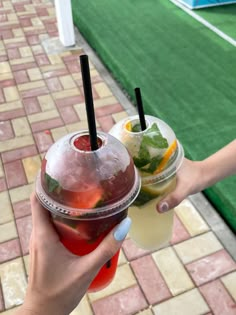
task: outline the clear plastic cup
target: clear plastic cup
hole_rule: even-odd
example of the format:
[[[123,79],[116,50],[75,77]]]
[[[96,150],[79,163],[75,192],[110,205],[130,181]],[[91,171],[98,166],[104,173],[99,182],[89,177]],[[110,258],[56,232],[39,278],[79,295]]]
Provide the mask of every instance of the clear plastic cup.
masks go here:
[[[121,141],[128,149],[140,174],[142,183],[141,189],[139,195],[129,209],[129,215],[132,219],[132,226],[129,235],[140,247],[150,250],[156,250],[166,245],[171,240],[173,224],[173,217],[174,213],[173,209],[165,213],[157,213],[156,206],[161,199],[175,188],[176,184],[176,173],[183,160],[184,154],[183,149],[172,129],[163,121],[155,117],[151,116],[145,115],[147,130],[141,131],[138,114],[124,119],[119,122],[111,129],[109,133]]]
[[[127,209],[137,196],[140,188],[140,178],[131,158],[126,148],[115,138],[108,134],[99,131],[97,135],[99,149],[91,152],[88,131],[81,131],[66,135],[51,146],[43,159],[41,169],[36,180],[36,194],[42,206],[50,211],[55,226],[59,234],[61,241],[67,249],[79,256],[88,254],[95,249],[112,228],[124,219],[127,215]],[[119,252],[117,252],[115,256],[104,265],[90,286],[89,291],[95,291],[105,288],[112,280],[116,271]]]

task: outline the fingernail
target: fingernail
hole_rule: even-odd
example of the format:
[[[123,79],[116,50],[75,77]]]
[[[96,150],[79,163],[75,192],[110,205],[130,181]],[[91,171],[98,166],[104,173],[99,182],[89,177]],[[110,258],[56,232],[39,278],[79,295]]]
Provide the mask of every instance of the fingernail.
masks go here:
[[[130,229],[131,224],[132,222],[130,218],[128,217],[124,219],[118,226],[114,232],[114,234],[113,234],[116,241],[120,241],[124,240]]]
[[[167,202],[163,202],[163,204],[162,202],[159,208],[160,213],[161,212],[165,212],[169,210],[169,206]]]

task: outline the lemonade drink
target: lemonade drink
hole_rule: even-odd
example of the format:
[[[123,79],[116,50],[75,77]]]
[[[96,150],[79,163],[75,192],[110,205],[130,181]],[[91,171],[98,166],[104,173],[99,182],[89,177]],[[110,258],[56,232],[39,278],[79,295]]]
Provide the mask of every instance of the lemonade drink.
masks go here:
[[[41,169],[36,181],[36,193],[39,200],[43,206],[51,212],[52,218],[61,240],[65,247],[73,253],[80,256],[87,254],[94,250],[113,227],[123,220],[127,215],[127,208],[133,202],[139,191],[140,185],[139,177],[132,160],[126,148],[115,138],[102,132],[98,132],[98,150],[91,151],[88,132],[82,130],[81,132],[70,134],[57,141],[49,150],[43,160]],[[119,252],[104,265],[90,286],[89,291],[95,291],[105,288],[112,280],[116,271]]]
[[[183,160],[183,150],[181,145],[178,141],[172,129],[166,123],[159,119],[151,116],[146,115],[145,118],[147,127],[145,131],[141,131],[138,115],[126,118],[118,123],[111,129],[110,134],[118,138],[128,149],[133,158],[135,164],[138,169],[142,179],[142,185],[139,195],[129,209],[129,214],[133,223],[129,235],[140,247],[150,250],[155,250],[167,244],[170,240],[172,235],[173,219],[174,212],[171,210],[165,213],[157,213],[156,206],[161,199],[175,188],[176,182],[176,172]]]

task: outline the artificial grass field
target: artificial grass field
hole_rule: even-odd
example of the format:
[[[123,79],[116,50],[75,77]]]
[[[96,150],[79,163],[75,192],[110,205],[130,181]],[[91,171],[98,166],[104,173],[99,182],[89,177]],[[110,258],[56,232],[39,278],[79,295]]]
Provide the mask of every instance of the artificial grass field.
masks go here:
[[[94,1],[80,0],[72,0],[74,21],[80,31],[125,91],[134,99],[133,89],[138,86],[141,88],[145,112],[163,119],[173,128],[184,147],[187,157],[196,160],[205,158],[236,138],[236,57],[235,48],[202,25],[172,3],[166,0],[98,0]],[[234,231],[236,231],[236,177],[234,176],[219,183],[204,192],[209,199],[222,215]]]
[[[231,4],[233,5],[227,5],[211,7],[203,9],[199,9],[194,11],[196,13],[218,28],[227,35],[236,40],[236,4]]]

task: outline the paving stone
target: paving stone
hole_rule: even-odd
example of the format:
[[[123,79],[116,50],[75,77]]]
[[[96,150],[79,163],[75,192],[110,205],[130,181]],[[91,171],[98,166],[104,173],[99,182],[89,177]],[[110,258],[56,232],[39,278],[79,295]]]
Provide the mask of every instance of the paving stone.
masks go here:
[[[26,47],[21,47],[19,48],[20,54],[22,57],[23,58],[28,57],[32,57],[33,55],[30,47],[28,46],[24,46]]]
[[[16,219],[19,218],[26,216],[30,214],[31,214],[31,208],[30,201],[31,200],[27,199],[25,200],[24,200],[14,203],[13,206],[14,215]]]
[[[49,92],[47,87],[45,86],[43,86],[41,87],[29,90],[23,91],[20,92],[20,94],[22,99],[32,97],[36,97],[42,95],[48,94]]]
[[[51,130],[52,136],[54,141],[56,141],[63,137],[64,136],[68,133],[66,129],[66,127],[62,126],[64,127],[55,128]]]
[[[27,286],[25,274],[23,266],[22,258],[18,258],[8,262],[1,264],[0,265],[0,272],[1,278],[2,288],[4,299],[6,309],[22,304],[23,302],[26,290],[26,284]]]
[[[172,296],[161,274],[153,260],[150,255],[131,261],[131,266],[137,279],[140,286],[145,295],[147,300],[148,300],[149,304],[155,304],[172,297]]]
[[[23,185],[25,185],[27,182],[23,166],[21,160],[18,160],[4,164],[4,166],[6,177],[7,185],[9,189]]]
[[[49,92],[55,92],[62,91],[63,89],[63,88],[58,78],[56,77],[53,77],[49,78],[45,80],[49,90],[51,91]]]
[[[16,81],[17,84],[22,84],[28,82],[29,82],[29,78],[27,72],[25,70],[21,70],[19,71],[15,71],[14,73],[14,77]],[[14,50],[15,52],[15,49]]]
[[[138,258],[148,254],[152,252],[151,251],[140,248],[129,238],[127,238],[123,243],[123,245],[122,245],[125,255],[129,261],[131,261]]]
[[[200,315],[204,314],[209,311],[209,307],[208,306],[197,289],[196,288],[194,289],[189,291],[175,297],[169,300],[159,304],[153,307],[154,314],[157,315],[167,315],[165,314],[172,315]]]
[[[97,119],[101,127],[104,132],[109,132],[109,130],[113,127],[114,123],[114,122],[113,118],[109,115],[109,116],[98,117]]]
[[[16,87],[7,87],[3,89],[4,94],[6,101],[6,102],[10,102],[14,101],[19,100],[20,97],[18,91]]]
[[[29,115],[41,112],[41,110],[37,97],[28,97],[30,98],[23,99],[23,104],[27,114]]]
[[[112,96],[112,93],[109,87],[103,82],[98,83],[94,84],[94,87],[100,98],[102,98]]]
[[[78,103],[84,102],[84,97],[81,95],[76,95],[78,96],[73,96],[60,99],[55,100],[55,102],[58,108],[64,108],[65,106],[69,106],[74,105]],[[82,105],[85,106],[85,105],[86,104]]]
[[[12,72],[11,71],[11,70],[9,62],[5,61],[7,62],[0,62],[0,72],[1,74],[6,73]]]
[[[32,221],[31,214],[30,216],[26,216],[18,219],[16,219],[16,223],[20,241],[21,246],[23,255],[25,255],[29,253],[29,246],[30,238],[32,230]]]
[[[54,101],[50,94],[48,95],[39,96],[38,98],[37,98],[40,105],[41,109],[44,113],[44,111],[54,110],[56,109]]]
[[[22,118],[17,118],[12,120],[12,123],[15,135],[17,137],[23,136],[31,134],[31,130],[27,119],[26,117],[20,117]]]
[[[205,257],[201,259],[190,264],[186,265],[186,267],[192,277],[194,281],[198,286],[210,281],[214,280],[219,277],[229,272],[234,271],[236,270],[236,264],[229,254],[223,249],[211,255]]]
[[[10,139],[14,137],[14,135],[12,127],[10,121],[1,121],[0,124],[0,141],[2,141]]]
[[[136,285],[136,280],[129,265],[125,264],[118,267],[116,273],[115,277],[109,286],[108,286],[104,289],[95,293],[90,293],[89,296],[90,301],[95,301],[113,294],[132,286]]]
[[[233,272],[221,278],[221,280],[223,283],[225,287],[233,298],[236,303],[236,272]]]
[[[74,89],[63,90],[61,91],[52,93],[53,98],[56,100],[63,99],[68,97],[79,96],[80,94],[80,92],[78,88],[74,88]]]
[[[65,124],[70,124],[76,122],[80,120],[78,116],[77,115],[77,114],[74,109],[73,106],[64,106],[66,107],[59,108],[59,111],[62,118]]]
[[[39,69],[37,68],[30,68],[32,69],[28,69],[27,72],[29,77],[31,81],[35,81],[40,80],[42,79],[42,75]]]
[[[34,57],[24,57],[26,58],[22,58],[11,60],[10,63],[12,67],[12,69],[15,69],[14,65],[15,66],[25,64],[34,63],[35,60]],[[24,68],[24,69],[28,69],[26,68],[28,67]]]
[[[3,242],[4,242],[17,238],[18,236],[16,228],[15,223],[14,221],[11,221],[0,225],[0,243]]]
[[[41,166],[41,160],[39,155],[35,155],[37,156],[28,157],[23,159],[22,161],[24,168],[28,183],[30,183],[34,182],[37,174]]]
[[[185,264],[195,260],[211,254],[218,251],[222,249],[222,245],[221,244],[212,232],[209,232],[204,234],[188,240],[179,244],[175,245],[174,248],[182,261]]]
[[[117,312],[119,312],[119,315],[126,315],[133,314],[137,312],[142,310],[147,307],[147,303],[139,287],[138,286],[134,286],[129,288],[108,297],[97,301],[92,303],[93,310],[95,315],[117,315]]]
[[[114,119],[115,123],[119,122],[119,121],[128,116],[126,112],[125,111],[121,111],[123,112],[116,113],[112,115],[113,119]]]
[[[54,110],[49,110],[44,112],[36,113],[37,114],[28,115],[29,122],[32,124],[32,123],[46,120],[53,118],[59,117],[59,113],[58,113],[57,109],[52,109]]]
[[[35,133],[36,132],[42,131],[47,132],[47,130],[58,127],[65,125],[60,117],[57,118],[55,118],[42,121],[36,122],[31,124],[32,131]]]
[[[28,199],[29,199],[31,194],[34,190],[34,184],[30,184],[26,185],[15,188],[9,190],[10,196],[10,197],[12,204]]]
[[[1,209],[0,224],[2,224],[10,221],[13,220],[13,213],[11,204],[8,192],[6,191],[2,191],[4,192],[0,192],[0,201]]]
[[[20,256],[21,256],[21,251],[20,246],[19,239],[15,239],[2,243],[0,243],[0,264],[4,262],[9,261]]]
[[[118,265],[122,265],[127,263],[127,261],[122,249],[121,248],[118,261]]]
[[[42,132],[37,132],[39,133],[35,133],[34,136],[36,143],[38,149],[40,153],[46,152],[53,143],[51,136]]]
[[[193,288],[194,285],[188,274],[173,250],[170,246],[167,248],[163,249],[152,254],[153,258],[161,273],[164,279],[167,284],[169,289],[174,296],[189,290]]]
[[[122,111],[123,111],[123,109],[121,105],[119,104],[115,104],[113,105],[109,105],[97,108],[96,111],[96,116],[99,117],[108,115],[118,113]]]
[[[35,81],[22,84],[20,84],[18,85],[18,89],[20,92],[24,91],[33,90],[39,88],[45,87],[45,82],[42,80],[38,80],[40,81]],[[30,70],[29,68],[28,72]]]
[[[182,242],[190,238],[190,235],[180,220],[176,214],[174,214],[174,216],[173,229],[171,242],[170,242],[172,245],[175,244]]]
[[[15,110],[23,107],[21,101],[13,101],[15,102],[6,103],[2,105],[1,104],[0,112],[4,112],[12,110]]]
[[[7,190],[7,187],[5,178],[0,178],[0,192]]]
[[[59,77],[59,79],[64,90],[65,89],[69,89],[76,88],[76,85],[71,75],[65,75],[67,76],[63,76]]]
[[[24,109],[20,108],[20,109],[13,110],[5,112],[1,112],[1,109],[0,112],[0,120],[5,121],[11,119],[17,118],[20,117],[25,116],[25,112]]]
[[[194,236],[209,231],[209,227],[208,226],[192,204],[189,200],[185,199],[179,206],[175,208],[175,211],[191,236]]]
[[[4,163],[12,162],[13,161],[27,157],[32,156],[37,154],[37,150],[35,145],[30,145],[25,147],[13,150],[7,151],[2,153],[2,159]]]
[[[206,284],[200,287],[199,288],[200,291],[212,310],[214,315],[235,315],[236,308],[236,304],[223,285],[220,281],[221,280],[216,280],[214,281]]]

